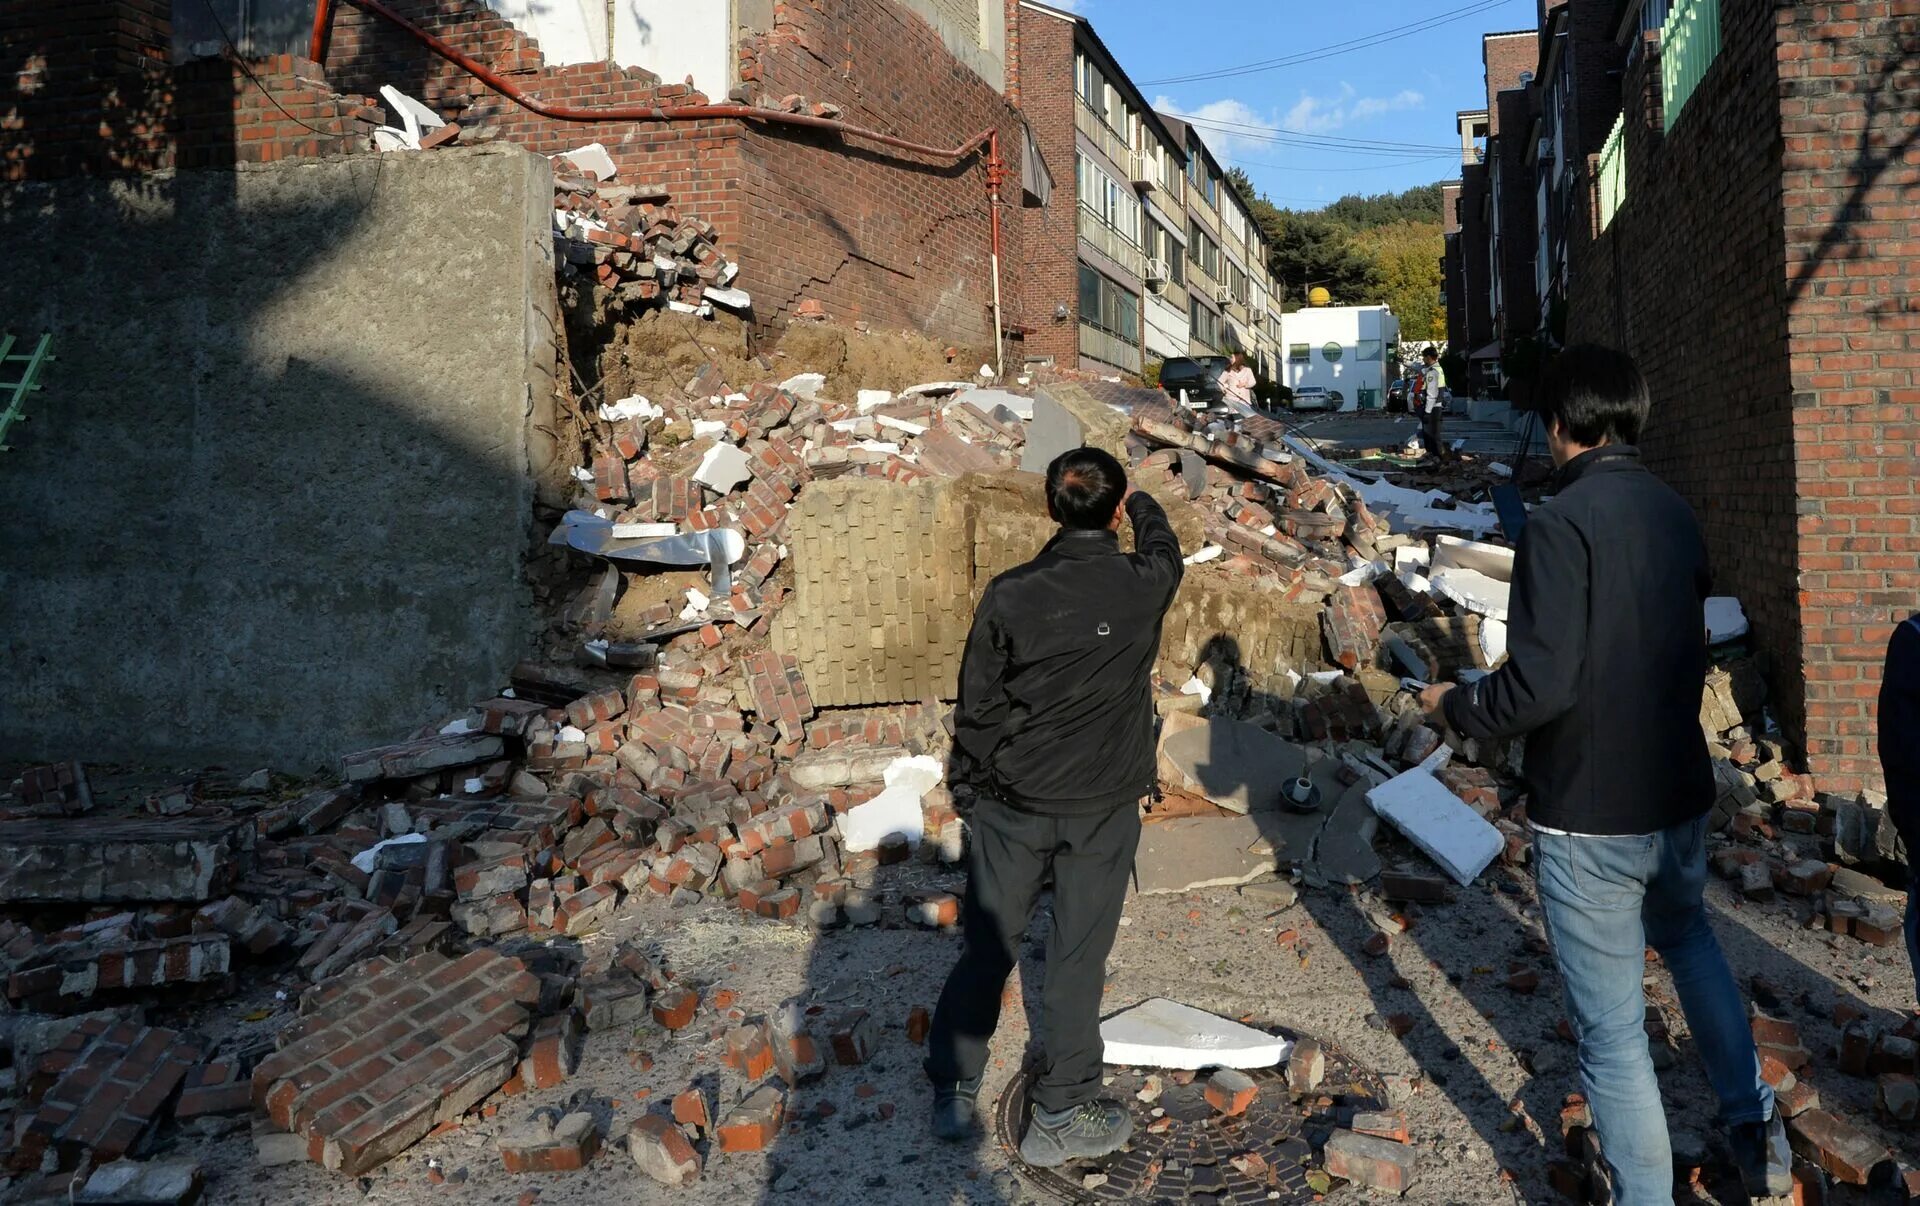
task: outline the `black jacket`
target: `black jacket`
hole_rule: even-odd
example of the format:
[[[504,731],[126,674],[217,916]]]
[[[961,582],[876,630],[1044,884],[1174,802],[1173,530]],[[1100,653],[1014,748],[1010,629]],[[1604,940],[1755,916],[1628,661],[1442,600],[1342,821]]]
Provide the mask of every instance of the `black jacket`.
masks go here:
[[[1890,640],[1879,698],[1878,721],[1878,747],[1886,782],[1889,812],[1905,843],[1910,865],[1920,865],[1920,613],[1900,624]]]
[[[1702,536],[1688,504],[1640,463],[1637,449],[1607,445],[1576,457],[1562,469],[1558,496],[1533,511],[1518,543],[1511,599],[1508,663],[1476,684],[1448,693],[1444,714],[1455,731],[1470,738],[1526,737],[1525,771],[1531,792],[1527,816],[1539,825],[1575,833],[1602,835],[1648,834],[1696,818],[1712,806],[1715,794],[1712,769],[1699,716],[1708,661],[1703,603],[1711,584]]]
[[[1125,506],[1134,528],[1136,552],[1122,554],[1113,531],[1060,530],[1031,562],[995,577],[978,604],[964,654],[955,724],[954,777],[1026,811],[1054,814],[1087,813],[1136,804],[1152,787],[1156,775],[1150,673],[1160,645],[1162,621],[1184,572],[1179,544],[1162,508],[1145,493],[1134,493]]]

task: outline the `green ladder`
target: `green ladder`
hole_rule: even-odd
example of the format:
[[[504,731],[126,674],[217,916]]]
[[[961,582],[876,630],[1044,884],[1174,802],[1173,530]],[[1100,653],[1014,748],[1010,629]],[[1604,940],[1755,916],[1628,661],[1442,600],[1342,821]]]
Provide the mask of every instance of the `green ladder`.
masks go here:
[[[31,352],[16,353],[14,349],[18,339],[10,334],[0,334],[0,375],[4,375],[9,365],[20,363],[25,366],[18,381],[0,381],[0,403],[4,403],[5,409],[0,411],[0,453],[11,450],[5,442],[6,434],[14,423],[23,422],[29,417],[23,412],[29,393],[42,387],[38,380],[42,366],[55,358],[48,352],[52,338],[50,334],[42,334]]]

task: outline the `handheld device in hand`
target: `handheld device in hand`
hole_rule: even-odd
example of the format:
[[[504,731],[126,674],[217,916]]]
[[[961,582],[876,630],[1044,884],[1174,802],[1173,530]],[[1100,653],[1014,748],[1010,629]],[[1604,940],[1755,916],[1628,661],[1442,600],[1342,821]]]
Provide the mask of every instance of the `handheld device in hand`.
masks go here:
[[[1495,484],[1491,489],[1491,495],[1502,532],[1509,541],[1516,542],[1527,521],[1527,509],[1518,486],[1510,483]]]

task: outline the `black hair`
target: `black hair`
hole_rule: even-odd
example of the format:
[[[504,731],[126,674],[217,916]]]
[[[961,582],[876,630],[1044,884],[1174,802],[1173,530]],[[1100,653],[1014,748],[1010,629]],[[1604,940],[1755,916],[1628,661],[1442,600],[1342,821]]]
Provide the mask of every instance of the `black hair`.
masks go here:
[[[1569,441],[1586,448],[1608,443],[1636,444],[1651,408],[1647,382],[1630,356],[1620,350],[1596,344],[1579,344],[1564,349],[1555,357],[1539,385],[1537,407],[1543,419],[1560,421]]]
[[[1430,357],[1437,360],[1439,356],[1438,349],[1432,346],[1427,346],[1421,353],[1422,358],[1426,358]]]
[[[1046,494],[1049,513],[1054,520],[1069,529],[1104,529],[1109,526],[1125,493],[1126,477],[1123,467],[1111,454],[1097,448],[1081,447],[1060,454],[1049,464],[1046,476]]]

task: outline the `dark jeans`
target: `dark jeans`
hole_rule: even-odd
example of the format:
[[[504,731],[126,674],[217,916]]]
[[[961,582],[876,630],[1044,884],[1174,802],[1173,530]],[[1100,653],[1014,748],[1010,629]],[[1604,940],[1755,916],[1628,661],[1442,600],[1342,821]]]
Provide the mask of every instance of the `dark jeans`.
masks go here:
[[[1437,409],[1423,412],[1422,419],[1423,440],[1428,453],[1439,459],[1447,459],[1449,454],[1442,442],[1441,429],[1443,417],[1443,412]]]
[[[1139,815],[1133,806],[1087,816],[1048,816],[1023,812],[998,801],[983,799],[972,816],[968,888],[962,915],[964,949],[940,996],[931,1028],[926,1072],[937,1083],[971,1080],[984,1071],[1007,979],[1013,968],[1049,867],[1053,878],[1053,918],[1042,997],[1042,1059],[1031,1097],[1037,1107],[1058,1112],[1094,1099],[1100,1087],[1104,1060],[1099,1021],[1107,957],[1114,941],[1140,834]]]

